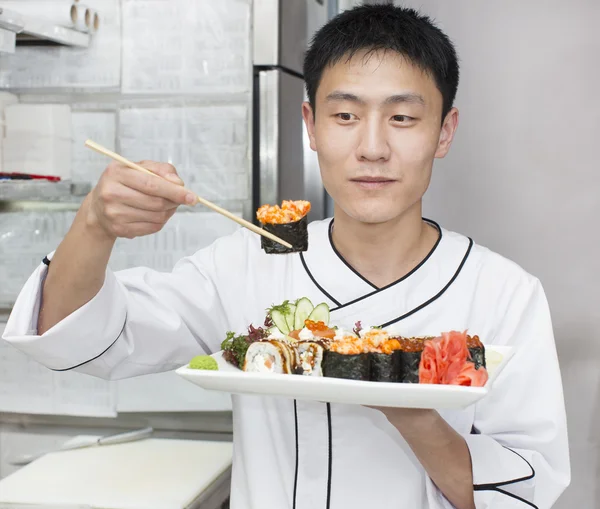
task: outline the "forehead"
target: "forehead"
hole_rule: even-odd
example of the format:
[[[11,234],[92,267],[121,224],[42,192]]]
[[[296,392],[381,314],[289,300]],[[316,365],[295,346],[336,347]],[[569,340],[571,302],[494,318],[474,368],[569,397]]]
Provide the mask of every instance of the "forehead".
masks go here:
[[[411,92],[423,96],[427,105],[442,107],[442,96],[432,76],[395,51],[361,51],[352,56],[352,58],[344,57],[334,64],[326,67],[323,72],[316,96],[317,102],[323,101],[332,91],[341,91],[354,94],[368,101],[379,101],[391,96],[402,93]]]

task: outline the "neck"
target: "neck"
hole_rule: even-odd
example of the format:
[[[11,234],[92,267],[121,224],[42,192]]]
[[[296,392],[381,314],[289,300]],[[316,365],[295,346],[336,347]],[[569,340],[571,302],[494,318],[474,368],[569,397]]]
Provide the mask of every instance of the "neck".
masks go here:
[[[399,217],[384,223],[371,224],[358,221],[348,216],[336,206],[334,214],[334,222],[332,236],[334,246],[345,260],[362,276],[379,288],[383,287],[403,277],[416,267],[429,253],[440,235],[436,229],[423,221],[421,204],[418,203]]]

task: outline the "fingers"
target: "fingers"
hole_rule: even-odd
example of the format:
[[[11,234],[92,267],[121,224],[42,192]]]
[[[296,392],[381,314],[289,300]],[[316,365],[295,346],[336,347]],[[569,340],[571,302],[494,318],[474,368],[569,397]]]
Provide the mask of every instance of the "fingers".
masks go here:
[[[197,197],[185,188],[174,167],[168,164],[144,161],[139,164],[157,175],[147,174],[116,163],[109,164],[92,193],[92,205],[90,209],[97,221],[108,234],[117,237],[133,238],[158,232],[176,211],[179,205],[192,205],[197,203]]]
[[[105,207],[105,215],[112,225],[126,225],[140,223],[156,224],[161,226],[169,220],[175,212],[176,208],[159,211],[142,210],[137,208],[130,207],[126,205],[120,204],[111,206],[110,204]]]
[[[175,209],[180,205],[176,203],[161,197],[151,196],[142,193],[136,190],[121,184],[117,183],[114,185],[107,185],[103,195],[104,202],[108,205],[115,204],[121,204],[136,209],[147,211],[152,211],[158,212],[162,211]]]
[[[178,205],[193,205],[197,201],[195,195],[182,186],[155,176],[146,174],[117,164],[111,164],[106,171],[109,183],[118,182],[124,185],[147,196],[162,198]],[[170,178],[178,177],[173,172],[171,165],[159,163],[155,165],[146,164],[149,170],[151,165],[153,170]]]

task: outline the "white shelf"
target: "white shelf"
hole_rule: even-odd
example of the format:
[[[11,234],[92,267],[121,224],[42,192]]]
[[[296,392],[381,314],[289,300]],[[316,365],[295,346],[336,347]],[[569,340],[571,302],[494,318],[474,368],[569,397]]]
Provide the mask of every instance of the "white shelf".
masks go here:
[[[81,201],[83,197],[89,193],[91,189],[91,184],[83,182],[75,182],[67,181],[53,182],[34,180],[0,180],[0,202],[13,201],[59,202],[77,202]]]
[[[25,25],[25,22],[22,15],[13,11],[7,10],[3,8],[0,1],[0,27],[13,32],[18,33],[22,31]]]
[[[18,34],[17,41],[25,41],[42,40],[51,41],[59,44],[84,48],[89,46],[90,38],[89,34],[84,33],[64,27],[58,26],[36,18],[25,18],[25,26],[22,32]]]
[[[0,1],[0,27],[15,32],[17,44],[20,42],[45,41],[68,46],[81,47],[85,48],[89,46],[90,40],[90,35],[86,33],[81,32],[68,28],[56,25],[44,19],[27,16],[2,8],[1,0]]]

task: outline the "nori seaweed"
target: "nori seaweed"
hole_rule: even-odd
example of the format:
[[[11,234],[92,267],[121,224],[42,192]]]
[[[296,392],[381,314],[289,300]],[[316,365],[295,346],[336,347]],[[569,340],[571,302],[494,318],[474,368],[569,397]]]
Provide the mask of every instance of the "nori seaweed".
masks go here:
[[[373,352],[373,353],[368,354],[370,358],[370,381],[389,382],[398,382],[401,372],[401,358],[397,355]]]
[[[308,232],[307,228],[308,224],[307,216],[295,222],[281,224],[267,223],[262,225],[263,229],[273,234],[292,245],[291,249],[261,235],[261,247],[267,254],[282,254],[306,251],[308,248]]]
[[[486,369],[485,352],[485,347],[482,345],[481,347],[477,347],[469,348],[469,352],[475,366],[475,369],[479,369],[482,365]]]
[[[304,375],[304,369],[303,369],[301,364],[297,364],[293,369],[292,374],[297,375]]]
[[[400,368],[400,374],[398,382],[405,383],[419,383],[419,369],[422,353],[422,351],[414,352],[407,352],[400,350],[395,350],[392,355],[397,357]]]
[[[370,370],[370,364],[368,355],[363,353],[349,355],[325,350],[322,365],[323,376],[328,377],[367,381],[369,380]]]

